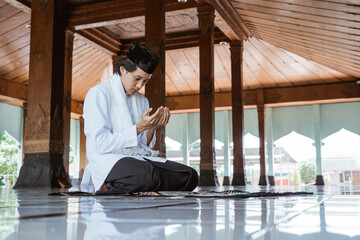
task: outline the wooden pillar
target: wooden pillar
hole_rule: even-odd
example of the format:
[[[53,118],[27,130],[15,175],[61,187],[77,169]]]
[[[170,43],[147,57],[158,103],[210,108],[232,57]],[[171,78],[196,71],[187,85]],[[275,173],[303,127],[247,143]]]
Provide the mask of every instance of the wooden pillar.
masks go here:
[[[188,113],[184,113],[183,116],[183,139],[182,143],[183,157],[183,164],[188,166],[190,165],[189,154],[189,131],[188,126],[189,128],[189,122]]]
[[[118,60],[122,57],[124,56],[119,56],[116,55],[112,56],[113,71],[114,74],[116,71],[116,67]]]
[[[321,138],[321,125],[320,110],[320,106],[319,104],[315,104],[314,106],[313,104],[314,116],[314,135],[315,139],[316,157],[316,180],[315,185],[321,185],[319,186],[325,185],[323,178],[322,171],[322,164],[321,149],[322,145]]]
[[[148,82],[145,87],[145,94],[149,101],[150,105],[154,110],[152,114],[158,107],[166,105],[165,98],[165,13],[164,0],[145,0],[145,45],[160,57],[160,62],[158,66],[153,74],[151,78]],[[164,126],[156,130],[156,143],[154,149],[159,150],[160,152],[160,156],[165,157],[166,155],[166,150],[165,139],[166,135]]]
[[[63,114],[67,104],[64,104],[64,100],[68,97],[64,91],[66,86],[72,83],[67,83],[68,79],[65,76],[65,32],[66,14],[65,1],[51,0],[47,1],[32,1],[31,23],[30,60],[29,75],[28,98],[28,106],[27,117],[25,122],[24,163],[20,171],[20,175],[14,188],[41,187],[70,187],[70,179],[64,168],[63,158],[64,150],[64,133],[70,130],[64,128],[71,126],[64,123],[64,118]]]
[[[258,96],[258,103],[257,107],[258,119],[258,126],[259,136],[260,146],[259,150],[260,160],[260,174],[259,185],[265,186],[268,184],[267,180],[266,171],[265,150],[265,110],[264,101],[263,90],[259,90],[257,94]]]
[[[230,121],[229,111],[223,111],[223,120],[224,124],[223,129],[224,151],[224,171],[223,186],[226,186],[230,185],[230,167],[231,163],[230,144],[230,131],[229,127]]]
[[[68,175],[69,171],[69,162],[70,142],[71,108],[71,102],[72,68],[73,42],[74,38],[74,32],[67,29],[65,39],[65,48],[64,79],[64,100],[63,115],[64,129],[63,137],[64,145],[64,153],[63,158],[65,170]]]
[[[207,4],[198,7],[199,31],[200,77],[200,137],[201,141],[200,160],[200,177],[199,186],[215,186],[219,185],[216,173],[215,150],[215,128],[214,95],[215,97],[214,90],[214,8]]]
[[[243,92],[243,64],[242,66],[243,58],[243,41],[234,41],[230,43],[231,60],[232,94],[232,113],[233,135],[233,153],[234,157],[233,162],[233,176],[232,185],[237,186],[246,186],[245,165],[244,148],[243,144],[244,124],[244,115]]]
[[[268,159],[267,157],[268,167],[268,179],[269,185],[273,186],[275,185],[274,170],[274,154],[273,147],[274,149],[273,138],[273,129],[272,118],[273,120],[272,113],[272,108],[268,108],[267,117],[266,117],[268,125],[268,129],[267,133],[268,133],[266,137],[267,141],[267,153]]]
[[[81,179],[82,178],[86,167],[88,163],[88,160],[86,156],[86,137],[84,131],[84,118],[82,117],[81,116],[79,120],[80,124],[80,154],[79,173],[79,179]]]
[[[22,134],[22,160],[23,158],[24,160],[25,154],[24,150],[25,134],[25,124],[27,116],[27,112],[28,106],[27,102],[24,102],[23,105],[23,121],[22,125],[23,123]],[[23,160],[22,161],[21,166],[23,165]],[[20,169],[17,170],[20,172]]]

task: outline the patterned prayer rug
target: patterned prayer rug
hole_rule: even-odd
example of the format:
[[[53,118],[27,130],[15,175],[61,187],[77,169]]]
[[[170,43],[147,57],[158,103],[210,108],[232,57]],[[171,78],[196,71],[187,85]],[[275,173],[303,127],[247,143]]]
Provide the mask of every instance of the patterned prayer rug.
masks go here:
[[[239,198],[262,197],[276,197],[281,196],[304,195],[312,195],[312,192],[255,192],[251,193],[238,190],[227,190],[225,191],[200,191],[196,192],[184,191],[167,191],[145,192],[137,192],[122,194],[118,193],[114,193],[98,192],[94,194],[93,193],[89,193],[77,191],[73,192],[55,192],[48,194],[51,196],[96,196],[109,195],[116,196],[139,197],[171,197],[194,198]]]

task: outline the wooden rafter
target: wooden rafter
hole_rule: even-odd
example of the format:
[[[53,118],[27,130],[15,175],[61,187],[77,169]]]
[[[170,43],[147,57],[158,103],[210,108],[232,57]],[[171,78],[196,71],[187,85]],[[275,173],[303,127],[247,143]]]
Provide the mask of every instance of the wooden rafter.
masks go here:
[[[31,2],[30,2],[27,0],[4,0],[4,1],[18,9],[24,11],[22,12],[30,13],[31,11]]]
[[[104,28],[95,28],[91,29],[86,29],[78,30],[77,33],[83,37],[91,41],[109,51],[113,53],[113,54],[117,54],[120,50],[121,42],[116,40],[115,36],[114,36]]]

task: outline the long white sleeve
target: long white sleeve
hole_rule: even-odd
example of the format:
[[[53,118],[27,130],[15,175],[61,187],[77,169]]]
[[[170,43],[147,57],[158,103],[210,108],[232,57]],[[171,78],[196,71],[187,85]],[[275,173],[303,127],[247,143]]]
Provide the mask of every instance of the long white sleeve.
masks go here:
[[[147,145],[147,131],[148,130],[144,131],[138,135],[138,141],[143,144],[146,145]],[[156,141],[156,131],[155,131],[152,139],[151,140],[150,144],[148,145],[151,150],[154,146]],[[143,107],[143,112],[144,112],[149,109],[149,103],[147,99],[145,97],[145,102],[143,103],[144,109]]]
[[[97,152],[102,153],[110,153],[114,151],[118,150],[122,148],[131,147],[137,146],[138,142],[136,127],[136,125],[121,130],[115,133],[112,132],[112,129],[110,117],[110,102],[107,95],[98,88],[92,88],[88,93],[84,103],[84,114],[83,114],[85,121],[85,133],[87,137],[91,138],[91,143],[94,143],[94,146]]]

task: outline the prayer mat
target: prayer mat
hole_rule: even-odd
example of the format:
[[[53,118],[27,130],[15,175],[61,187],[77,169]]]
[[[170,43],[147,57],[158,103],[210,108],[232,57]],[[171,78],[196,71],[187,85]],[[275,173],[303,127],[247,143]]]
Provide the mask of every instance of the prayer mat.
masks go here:
[[[314,192],[303,192],[305,191],[297,192],[253,192],[253,193],[237,190],[228,190],[224,191],[200,191],[196,192],[184,191],[167,191],[145,192],[136,192],[123,194],[117,193],[113,193],[107,194],[106,192],[94,193],[96,194],[90,193],[77,191],[73,192],[56,192],[48,194],[51,196],[102,196],[106,195],[110,196],[116,196],[139,197],[171,197],[194,198],[240,198],[263,197],[276,197],[281,196],[304,195],[312,195]]]

